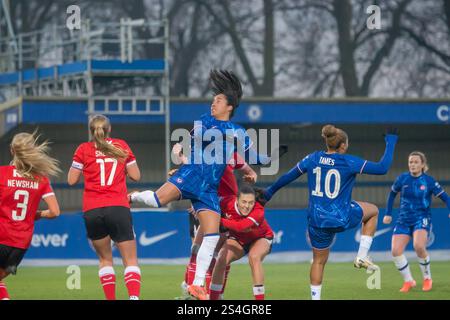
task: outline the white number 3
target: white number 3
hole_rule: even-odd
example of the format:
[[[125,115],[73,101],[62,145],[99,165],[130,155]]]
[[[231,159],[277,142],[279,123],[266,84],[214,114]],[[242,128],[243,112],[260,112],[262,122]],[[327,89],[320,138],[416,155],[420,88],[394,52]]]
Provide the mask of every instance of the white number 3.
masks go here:
[[[16,221],[22,221],[25,219],[27,211],[27,207],[29,199],[29,192],[25,190],[17,190],[14,194],[14,200],[20,200],[20,196],[23,196],[23,201],[18,203],[17,205],[17,209],[21,209],[20,214],[17,213],[17,210],[12,210],[12,219]]]

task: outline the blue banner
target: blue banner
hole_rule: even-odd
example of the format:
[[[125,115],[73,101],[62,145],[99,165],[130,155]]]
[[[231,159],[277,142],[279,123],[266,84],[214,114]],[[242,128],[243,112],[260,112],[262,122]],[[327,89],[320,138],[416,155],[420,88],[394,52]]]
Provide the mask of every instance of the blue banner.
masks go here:
[[[190,253],[191,240],[189,235],[188,216],[187,212],[133,212],[133,221],[138,247],[138,258],[143,259],[172,259],[188,257]],[[36,222],[35,231],[31,245],[26,255],[25,259],[97,259],[92,247],[87,239],[82,213],[63,215],[54,220],[41,220]],[[275,234],[272,253],[287,253],[306,252],[310,251],[306,235],[306,212],[302,210],[294,210],[267,210],[266,217]],[[450,222],[447,209],[433,209],[432,230],[428,246],[429,250],[450,250]],[[358,228],[338,234],[331,252],[340,253],[357,252],[360,233]],[[372,251],[390,251],[391,240],[393,225],[382,225],[381,214],[377,232],[372,247]],[[114,246],[114,256],[119,257],[117,250]]]
[[[301,123],[322,124],[326,123],[359,124],[395,123],[402,124],[450,124],[450,103],[438,102],[409,101],[403,102],[398,101],[384,102],[366,100],[362,101],[336,101],[286,102],[273,100],[275,101],[247,102],[241,103],[233,119],[234,122],[244,124],[267,123],[297,124]],[[88,100],[68,100],[24,100],[22,107],[23,123],[87,123]],[[171,124],[191,124],[194,120],[199,119],[202,114],[210,112],[210,102],[175,101],[170,103],[170,118]],[[164,123],[164,116],[138,115],[114,115],[110,117],[114,123]]]

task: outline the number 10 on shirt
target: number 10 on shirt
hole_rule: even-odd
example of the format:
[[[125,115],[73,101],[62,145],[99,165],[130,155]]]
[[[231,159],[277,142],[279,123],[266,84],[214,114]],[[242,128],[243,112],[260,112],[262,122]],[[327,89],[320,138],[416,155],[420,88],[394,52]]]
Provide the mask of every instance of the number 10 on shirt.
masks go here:
[[[328,198],[333,199],[337,197],[339,193],[340,189],[340,183],[341,179],[339,171],[335,169],[330,169],[327,173],[325,179],[324,188],[325,186],[325,193]],[[321,167],[316,167],[313,171],[313,172],[316,176],[316,185],[315,190],[311,191],[313,196],[323,197],[323,193],[321,190]],[[334,174],[335,178],[335,183],[334,190],[335,191],[331,192],[330,183],[331,185],[331,179]]]

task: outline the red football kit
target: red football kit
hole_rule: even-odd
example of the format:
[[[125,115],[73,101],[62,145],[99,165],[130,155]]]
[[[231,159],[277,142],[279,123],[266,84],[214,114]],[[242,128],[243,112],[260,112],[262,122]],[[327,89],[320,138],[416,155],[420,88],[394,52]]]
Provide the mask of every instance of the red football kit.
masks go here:
[[[94,142],[86,142],[81,144],[77,149],[73,158],[72,167],[83,172],[85,186],[83,196],[83,212],[102,207],[117,206],[130,207],[127,198],[126,175],[126,167],[136,162],[135,156],[126,142],[119,139],[108,138],[105,140],[128,152],[128,157],[123,161],[113,158],[105,156],[102,152],[96,149]]]
[[[219,185],[219,192],[222,216],[221,223],[223,226],[230,230],[230,237],[234,238],[243,245],[251,243],[261,238],[273,238],[273,232],[266,220],[264,216],[264,207],[260,204],[257,201],[252,211],[246,217],[239,212],[237,205],[237,197],[238,189],[236,179],[232,170],[237,166],[228,165],[225,170]]]
[[[22,177],[17,171],[14,166],[0,166],[0,244],[21,249],[28,249],[32,239],[36,215],[41,199],[54,195],[49,179],[46,177],[36,177],[34,180]]]
[[[249,244],[261,238],[266,238],[270,239],[274,236],[273,232],[264,216],[264,207],[260,204],[257,201],[252,211],[247,216],[240,214],[237,204],[237,196],[229,196],[222,199],[221,206],[222,213],[225,218],[221,218],[222,225],[229,230],[229,237],[237,240],[242,245]]]

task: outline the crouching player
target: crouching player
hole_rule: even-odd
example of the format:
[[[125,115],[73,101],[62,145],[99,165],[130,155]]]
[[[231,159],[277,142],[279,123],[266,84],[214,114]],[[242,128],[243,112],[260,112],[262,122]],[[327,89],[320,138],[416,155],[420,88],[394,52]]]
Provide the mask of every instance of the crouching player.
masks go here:
[[[253,293],[256,300],[264,300],[265,291],[264,284],[264,275],[262,263],[266,255],[270,253],[273,239],[273,232],[264,217],[264,207],[256,201],[256,197],[254,189],[250,186],[244,185],[240,189],[237,195],[235,193],[221,199],[221,206],[222,214],[226,217],[221,219],[221,224],[229,230],[229,235],[227,240],[220,252],[214,268],[210,289],[210,300],[218,300],[223,292],[225,270],[231,263],[240,259],[247,253],[251,269],[253,280]]]

